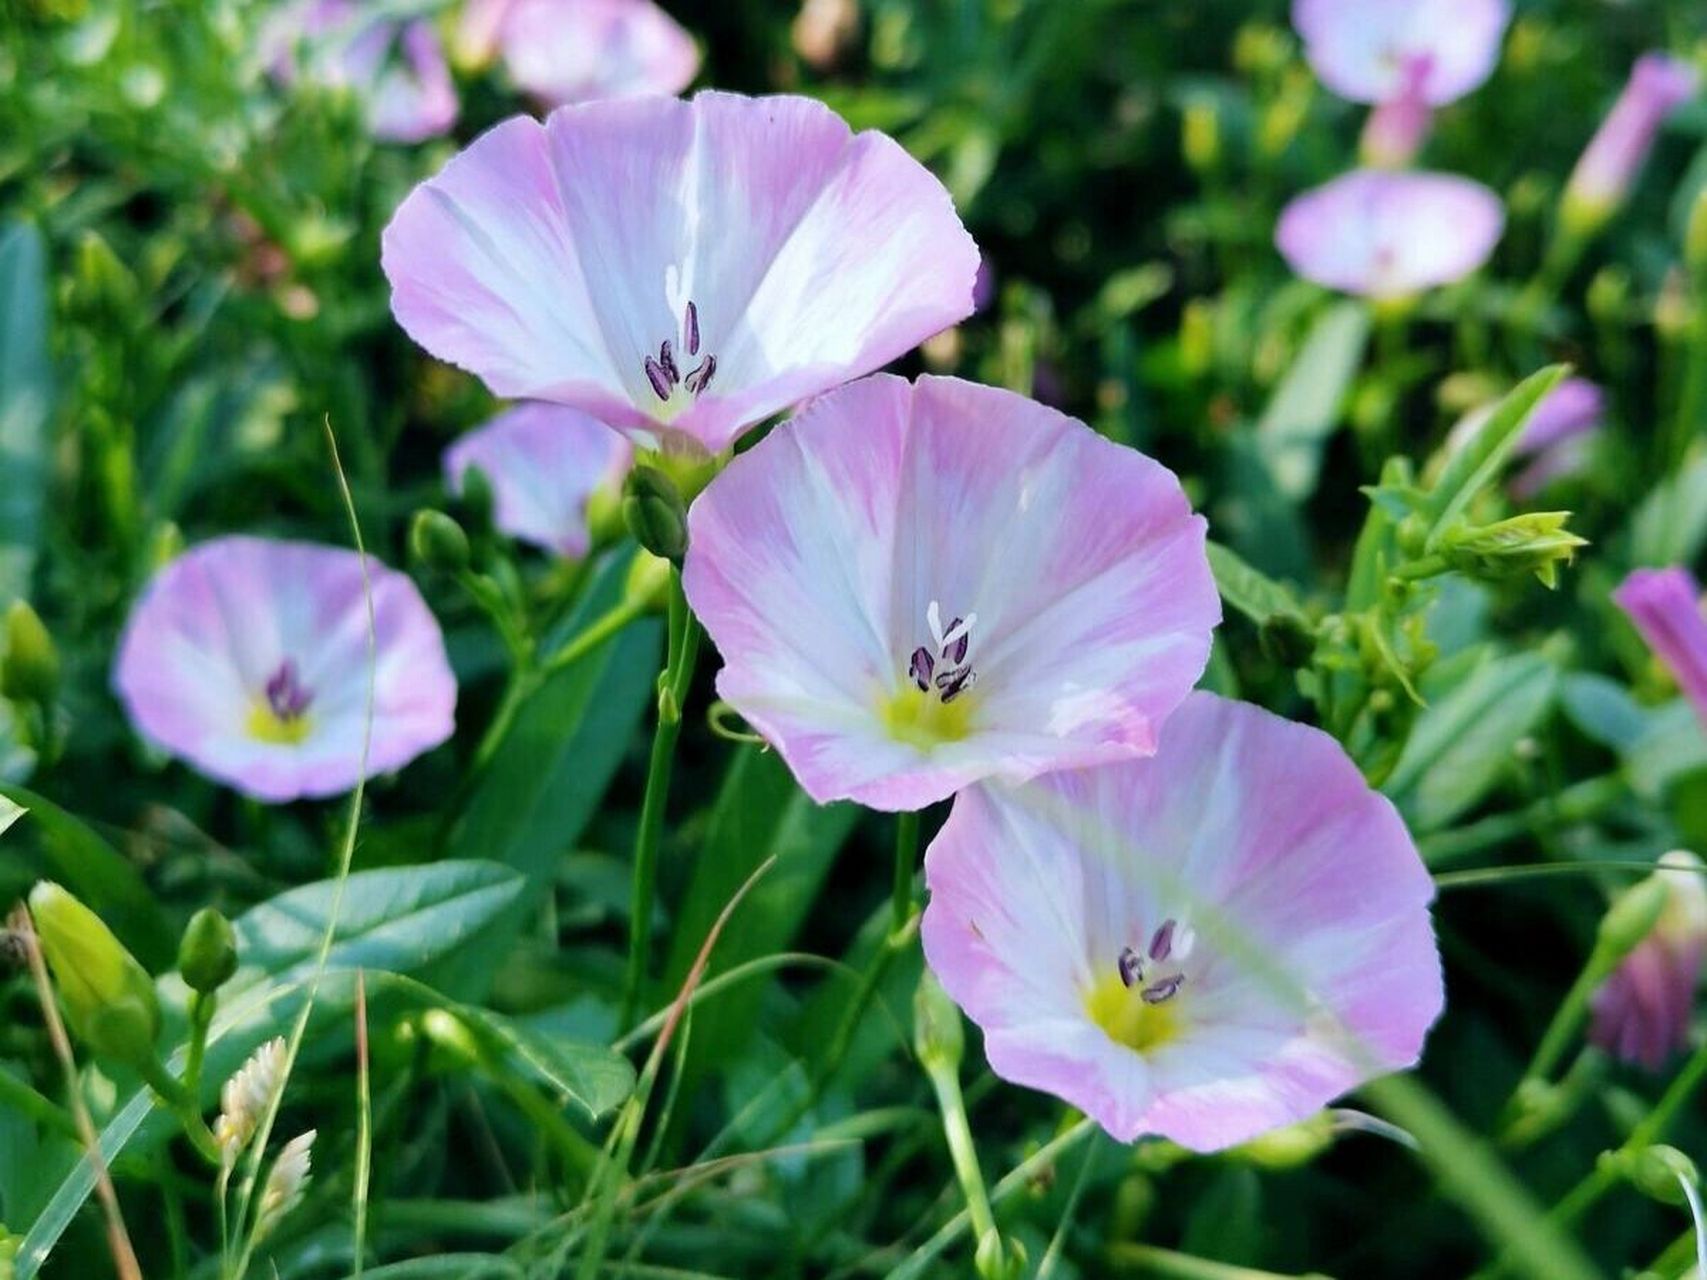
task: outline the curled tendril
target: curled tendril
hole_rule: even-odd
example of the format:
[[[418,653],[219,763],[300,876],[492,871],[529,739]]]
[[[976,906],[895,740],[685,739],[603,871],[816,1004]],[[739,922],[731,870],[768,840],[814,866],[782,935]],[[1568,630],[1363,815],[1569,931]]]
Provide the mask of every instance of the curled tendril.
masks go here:
[[[771,747],[766,739],[748,729],[737,727],[740,718],[732,706],[720,699],[713,702],[708,709],[706,719],[710,730],[717,736],[731,742],[755,744],[767,752]]]

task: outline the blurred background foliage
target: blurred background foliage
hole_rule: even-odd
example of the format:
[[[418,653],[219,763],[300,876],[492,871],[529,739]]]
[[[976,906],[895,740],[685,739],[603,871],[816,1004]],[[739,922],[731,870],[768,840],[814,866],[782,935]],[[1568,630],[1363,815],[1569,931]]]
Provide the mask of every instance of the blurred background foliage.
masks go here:
[[[1674,119],[1629,206],[1566,276],[1539,285],[1563,179],[1641,50],[1702,51],[1707,13],[1695,0],[1520,0],[1501,66],[1487,86],[1443,111],[1425,162],[1487,182],[1507,200],[1510,226],[1490,268],[1396,321],[1292,278],[1271,246],[1280,206],[1352,164],[1362,112],[1317,86],[1275,0],[863,0],[849,25],[813,29],[789,0],[679,0],[666,6],[704,42],[703,83],[746,92],[803,91],[900,140],[947,181],[993,272],[991,305],[907,362],[1033,393],[1179,470],[1222,544],[1293,593],[1287,606],[1312,619],[1337,609],[1383,458],[1397,451],[1425,468],[1455,420],[1544,364],[1566,360],[1611,391],[1593,463],[1546,495],[1593,544],[1556,590],[1449,579],[1429,611],[1420,708],[1359,757],[1397,800],[1436,868],[1546,859],[1649,860],[1675,845],[1707,846],[1707,741],[1606,595],[1632,565],[1700,562],[1707,521],[1705,298],[1680,265],[1687,216],[1707,182],[1707,101]],[[349,94],[269,85],[252,49],[263,6],[234,0],[0,0],[0,602],[27,597],[48,626],[62,665],[51,707],[0,701],[0,777],[36,820],[0,850],[0,901],[50,870],[86,893],[151,968],[168,966],[173,932],[197,905],[243,909],[329,873],[347,815],[339,804],[265,809],[139,746],[107,686],[118,627],[150,571],[185,544],[233,530],[348,541],[322,424],[336,431],[369,547],[402,566],[410,512],[441,504],[440,451],[495,408],[477,381],[427,359],[390,320],[377,236],[401,196],[475,134],[523,105],[491,77],[463,77],[456,136],[409,148],[372,143]],[[886,925],[888,827],[847,807],[811,807],[773,756],[720,743],[691,711],[665,852],[656,1005],[677,987],[718,910],[766,855],[781,857],[719,948],[712,973],[793,948],[834,960],[785,962],[705,1006],[674,1066],[674,1107],[645,1136],[655,1169],[797,1143],[791,1155],[721,1167],[656,1214],[620,1223],[621,1247],[686,1275],[885,1275],[953,1210],[949,1166],[906,1032],[917,958],[874,968]],[[548,1041],[610,1038],[659,623],[634,627],[546,685],[488,770],[467,767],[501,686],[503,649],[463,597],[424,574],[462,685],[458,739],[372,791],[355,864],[370,870],[482,857],[518,873],[516,921],[437,979]],[[1021,1180],[1002,1212],[1037,1261],[1067,1220],[1056,1276],[1248,1274],[1180,1269],[1148,1247],[1287,1273],[1428,1278],[1470,1272],[1489,1248],[1424,1167],[1375,1137],[1346,1137],[1308,1163],[1273,1149],[1176,1164],[1174,1152],[1097,1141]],[[553,1199],[524,1196],[552,1164],[504,1066],[456,1049],[401,998],[380,1009],[374,1238],[381,1255],[504,1249],[548,1269],[565,1230]],[[1592,941],[1605,893],[1587,876],[1446,893],[1438,911],[1450,1000],[1422,1076],[1471,1129],[1488,1133]],[[351,1137],[348,1034],[317,1034],[290,1103],[322,1128],[317,1202],[273,1243],[281,1277],[343,1274]],[[1506,1156],[1541,1204],[1553,1204],[1615,1146],[1665,1082],[1590,1060],[1588,1088],[1553,1135]],[[567,635],[618,589],[626,551],[574,571],[514,552],[472,521],[479,549],[552,634]],[[1210,683],[1305,719],[1315,715],[1261,606],[1221,631]],[[1010,1170],[1052,1137],[1052,1106],[994,1082],[972,1052],[968,1098],[987,1171]],[[72,1148],[0,1112],[0,1215],[21,1230],[73,1163]],[[1682,1230],[1676,1211],[1624,1193],[1596,1211],[1584,1241],[1609,1274],[1646,1265]],[[166,1275],[183,1244],[137,1179],[177,1177],[159,1148],[139,1148],[119,1166],[141,1251]],[[32,994],[1,985],[0,1059],[50,1074]],[[104,1273],[99,1222],[77,1218],[48,1275]],[[1692,1103],[1670,1140],[1707,1152],[1707,1122]],[[862,1019],[845,1017],[861,981],[877,993]],[[926,1274],[963,1274],[959,1253]]]

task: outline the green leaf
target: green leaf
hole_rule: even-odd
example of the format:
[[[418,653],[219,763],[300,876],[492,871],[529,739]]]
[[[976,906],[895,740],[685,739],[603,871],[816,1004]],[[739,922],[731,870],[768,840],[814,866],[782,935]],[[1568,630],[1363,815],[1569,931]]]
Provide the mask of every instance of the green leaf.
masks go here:
[[[371,993],[384,988],[376,979],[386,971],[428,980],[513,910],[526,882],[512,870],[487,862],[442,862],[420,866],[355,873],[348,878],[338,925],[314,1008],[317,1023],[346,1020],[353,1001],[354,971],[367,970]],[[242,968],[221,993],[221,1005],[210,1034],[203,1083],[204,1102],[211,1104],[223,1082],[259,1044],[286,1029],[310,992],[320,944],[336,892],[336,882],[324,881],[287,891],[235,920]],[[57,1186],[47,1208],[31,1227],[17,1258],[16,1280],[32,1280],[94,1186],[87,1161],[81,1161]],[[149,1090],[134,1092],[100,1133],[101,1152],[109,1164],[129,1147],[152,1147],[172,1133],[170,1118],[158,1112]],[[175,974],[160,981],[162,999],[181,1010],[188,995]],[[184,1047],[179,1043],[170,1060],[174,1072],[181,1070]]]
[[[526,1274],[521,1265],[502,1255],[470,1253],[447,1254],[409,1259],[366,1270],[363,1274],[370,1280],[514,1280]]]
[[[1643,498],[1631,522],[1632,560],[1636,565],[1654,567],[1693,563],[1707,542],[1707,454],[1697,454],[1676,473],[1659,482]]]
[[[157,973],[171,964],[176,954],[177,936],[139,870],[85,823],[40,794],[14,784],[0,782],[0,795],[7,803],[29,810],[31,821],[19,830],[33,832],[43,859],[53,875],[101,917],[144,966]]]
[[[662,624],[649,618],[631,626],[546,681],[527,702],[492,761],[448,843],[448,856],[496,860],[521,872],[530,882],[526,901],[537,901],[548,888],[559,857],[574,848],[611,780],[652,697],[653,681],[661,661]],[[618,562],[603,575],[567,629],[572,634],[616,600],[627,565]]]
[[[749,745],[737,752],[725,777],[704,842],[674,924],[665,989],[672,992],[680,985],[719,913],[758,866],[774,855],[777,865],[754,888],[743,906],[739,928],[728,930],[715,950],[708,976],[789,947],[813,905],[836,856],[858,819],[859,809],[851,804],[817,806],[794,782],[785,764],[774,754]],[[745,983],[719,996],[710,1016],[697,1020],[690,1055],[696,1063],[727,1063],[749,1037],[764,989],[759,983]]]
[[[0,233],[0,478],[0,603],[29,594],[29,585],[41,539],[49,468],[47,431],[53,392],[53,378],[47,339],[50,321],[46,256],[40,232],[30,224],[14,223]]]
[[[1476,669],[1463,683],[1437,699],[1420,717],[1385,788],[1420,833],[1440,829],[1483,798],[1510,764],[1519,741],[1537,731],[1554,706],[1559,687],[1559,671],[1541,654],[1525,654],[1495,659]]]
[[[4,795],[0,795],[0,833],[1,835],[27,813],[27,809],[15,803]]]
[[[636,1077],[631,1061],[606,1046],[561,1037],[471,1005],[448,1005],[489,1047],[501,1055],[511,1069],[579,1104],[593,1121],[615,1109],[632,1094]]]
[[[1682,776],[1707,765],[1707,734],[1697,713],[1686,699],[1678,698],[1663,706],[1648,711],[1649,720],[1645,731],[1629,745],[1623,754],[1625,775],[1637,793],[1651,797],[1660,795]]]
[[[1331,307],[1316,321],[1296,359],[1274,393],[1256,426],[1258,450],[1280,493],[1294,502],[1308,498],[1316,488],[1325,444],[1341,421],[1341,408],[1365,353],[1371,325],[1370,309],[1361,302],[1348,300]]]
[[[1494,482],[1519,440],[1533,410],[1569,372],[1569,366],[1555,364],[1531,376],[1502,399],[1476,433],[1447,462],[1431,492],[1424,510],[1429,523],[1425,546],[1430,552],[1480,493]]]
[[[1275,614],[1293,613],[1303,616],[1303,608],[1288,587],[1254,568],[1232,550],[1211,540],[1206,546],[1209,563],[1219,591],[1226,603],[1259,625]]]

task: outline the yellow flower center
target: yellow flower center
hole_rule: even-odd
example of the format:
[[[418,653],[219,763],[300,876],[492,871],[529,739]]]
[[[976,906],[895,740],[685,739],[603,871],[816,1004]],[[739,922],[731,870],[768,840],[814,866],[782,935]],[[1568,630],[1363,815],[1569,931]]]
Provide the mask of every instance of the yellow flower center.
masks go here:
[[[1181,1029],[1177,1001],[1147,1002],[1138,988],[1127,986],[1118,973],[1109,972],[1085,996],[1086,1013],[1114,1041],[1141,1054],[1175,1040]]]
[[[276,745],[298,745],[308,737],[312,728],[311,719],[305,714],[282,716],[275,711],[266,699],[258,699],[250,712],[247,727],[250,736],[260,741]]]
[[[946,703],[934,692],[927,692],[907,684],[884,698],[878,711],[885,730],[892,738],[927,752],[937,746],[962,740],[971,733],[975,695],[965,694]]]

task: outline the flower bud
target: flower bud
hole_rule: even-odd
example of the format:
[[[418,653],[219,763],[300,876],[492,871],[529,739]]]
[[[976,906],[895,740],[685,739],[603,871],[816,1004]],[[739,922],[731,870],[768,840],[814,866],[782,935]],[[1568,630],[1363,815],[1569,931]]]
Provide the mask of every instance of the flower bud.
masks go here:
[[[57,651],[50,635],[39,617],[27,601],[20,598],[13,601],[5,616],[4,658],[0,662],[0,694],[11,700],[47,706],[54,700],[59,681],[60,665]]]
[[[51,969],[68,1022],[78,1036],[95,1054],[133,1065],[152,1060],[161,1025],[160,1008],[152,979],[96,915],[56,883],[40,881],[30,894],[29,907],[43,953]]]
[[[1559,564],[1571,562],[1577,550],[1588,542],[1565,528],[1570,512],[1531,513],[1479,527],[1465,525],[1448,531],[1440,541],[1440,551],[1452,567],[1472,577],[1496,580],[1533,573],[1547,587],[1555,586]]]
[[[666,607],[673,568],[669,561],[660,558],[642,549],[636,555],[629,567],[624,586],[624,600],[659,611]]]
[[[629,530],[643,548],[662,559],[679,562],[686,550],[688,534],[685,504],[675,482],[659,468],[638,464],[630,472],[625,484],[622,505],[623,518]]]
[[[1691,271],[1698,277],[1707,275],[1707,186],[1696,195],[1687,224],[1685,240],[1685,260]]]
[[[1217,165],[1221,154],[1219,117],[1216,105],[1212,99],[1202,98],[1188,102],[1184,109],[1182,121],[1182,152],[1188,164],[1197,173],[1206,173],[1213,171]]]
[[[942,1069],[957,1071],[961,1062],[964,1048],[964,1033],[961,1012],[927,967],[922,976],[915,994],[914,1043],[917,1055],[927,1071]]]
[[[239,966],[235,934],[230,922],[214,908],[208,907],[200,910],[192,916],[181,938],[178,956],[179,971],[187,986],[192,990],[205,995],[215,992],[233,976]]]
[[[1625,892],[1613,906],[1601,927],[1601,944],[1616,967],[1591,999],[1590,1041],[1621,1060],[1656,1072],[1687,1045],[1697,983],[1707,954],[1707,888],[1700,861],[1685,851],[1673,851],[1660,860],[1663,868]]]
[[[466,515],[469,525],[479,533],[489,532],[493,526],[496,499],[491,484],[490,478],[484,469],[477,465],[470,465],[462,472],[459,495],[462,509]]]
[[[1597,934],[1597,946],[1608,958],[1621,958],[1627,955],[1648,936],[1658,921],[1667,901],[1668,892],[1665,884],[1656,876],[1649,876],[1629,887],[1615,898],[1602,921]]]
[[[1018,1239],[1004,1239],[998,1231],[990,1230],[979,1240],[975,1255],[975,1268],[980,1280],[1022,1280],[1027,1270],[1027,1251]]]
[[[410,551],[419,564],[432,571],[449,574],[457,573],[469,564],[470,548],[467,535],[456,521],[444,513],[433,509],[423,509],[416,512],[410,530]]]
[[[1656,1144],[1632,1154],[1622,1172],[1637,1189],[1654,1200],[1670,1205],[1681,1206],[1688,1202],[1684,1184],[1694,1187],[1699,1186],[1699,1173],[1694,1163],[1685,1153],[1670,1145]]]
[[[1583,154],[1569,180],[1560,212],[1565,233],[1582,238],[1594,234],[1623,203],[1636,177],[1645,162],[1659,130],[1671,113],[1696,94],[1700,76],[1689,63],[1663,54],[1649,53],[1638,59],[1626,87]]]

